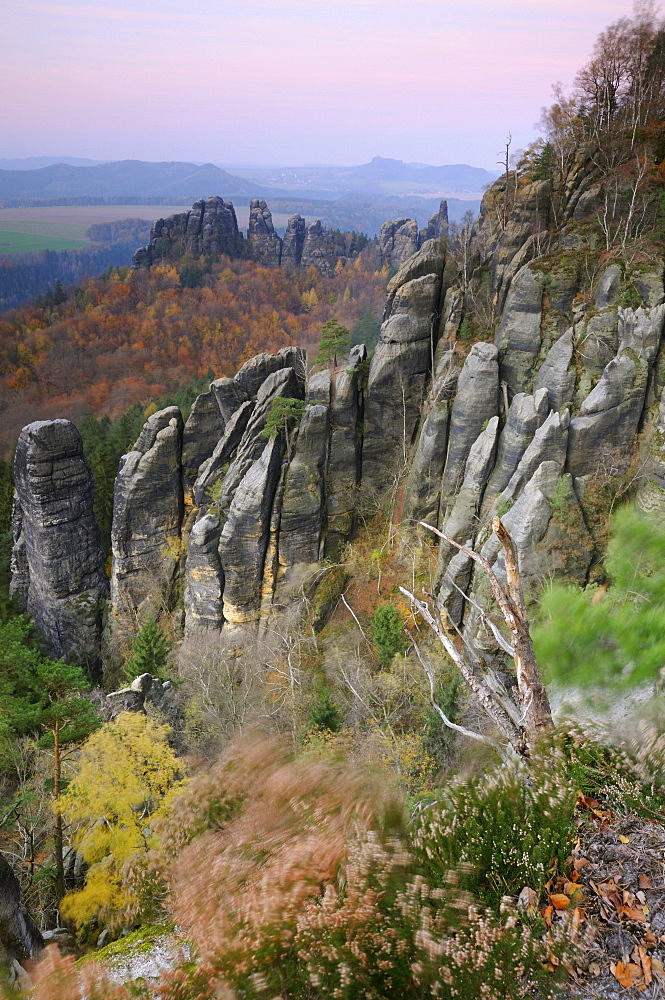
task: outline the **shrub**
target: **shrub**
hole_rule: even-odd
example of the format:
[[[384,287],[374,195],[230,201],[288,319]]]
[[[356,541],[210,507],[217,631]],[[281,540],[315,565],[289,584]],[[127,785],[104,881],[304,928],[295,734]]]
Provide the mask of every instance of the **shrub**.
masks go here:
[[[406,644],[404,634],[404,621],[396,607],[390,603],[384,603],[377,608],[371,618],[371,624],[372,638],[378,649],[380,665],[385,668],[389,667],[395,655],[404,650]]]

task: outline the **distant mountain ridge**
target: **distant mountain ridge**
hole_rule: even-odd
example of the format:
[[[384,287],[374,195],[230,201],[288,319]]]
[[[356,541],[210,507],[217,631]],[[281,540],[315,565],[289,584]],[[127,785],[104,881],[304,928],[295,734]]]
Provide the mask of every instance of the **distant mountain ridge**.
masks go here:
[[[226,197],[253,197],[264,193],[264,189],[255,182],[235,177],[212,164],[199,165],[183,162],[153,162],[134,160],[125,160],[89,166],[76,166],[60,163],[29,170],[0,170],[0,198],[52,198],[81,196],[102,197],[163,197],[190,200],[219,191]]]

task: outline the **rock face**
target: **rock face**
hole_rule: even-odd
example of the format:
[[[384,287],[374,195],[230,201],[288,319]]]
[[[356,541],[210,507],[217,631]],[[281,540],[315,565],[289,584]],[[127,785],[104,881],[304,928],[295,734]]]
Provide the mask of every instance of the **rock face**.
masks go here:
[[[117,480],[113,527],[112,622],[127,629],[136,616],[174,600],[183,575],[185,635],[259,626],[304,583],[310,566],[324,557],[339,562],[362,509],[390,511],[415,543],[429,537],[416,524],[422,520],[482,552],[500,577],[506,569],[491,527],[492,517],[500,516],[516,541],[528,601],[536,600],[545,581],[559,578],[583,584],[596,577],[605,528],[596,486],[617,494],[636,482],[639,504],[665,518],[665,380],[663,373],[665,306],[662,266],[635,271],[591,257],[577,223],[596,219],[602,193],[596,167],[579,159],[553,204],[549,180],[512,184],[501,178],[487,193],[458,274],[460,246],[446,259],[446,203],[421,233],[410,219],[384,226],[381,247],[385,262],[400,268],[388,284],[383,325],[365,384],[365,350],[356,347],[335,371],[317,371],[307,379],[305,353],[294,347],[250,359],[233,378],[219,378],[195,402],[185,429],[175,407],[150,416],[133,450],[122,460]],[[76,524],[77,541],[64,547],[78,559],[91,513],[90,479],[77,446],[57,448],[59,421],[26,427],[19,442],[12,588],[46,631],[60,635],[54,619],[92,585],[93,603],[104,590],[99,564],[90,577],[55,559],[49,548],[51,527],[65,511],[65,535]],[[358,250],[353,238],[292,218],[280,251],[265,202],[253,202],[249,236],[241,251],[272,265],[315,266],[327,273]],[[489,601],[486,585],[464,553],[440,544],[433,596],[481,655],[493,660],[496,642],[485,626],[481,610]],[[234,232],[228,205],[206,203],[161,227],[183,250]],[[266,436],[266,422],[286,400],[295,417]],[[469,329],[480,332],[478,342],[469,343]]]
[[[371,362],[365,406],[365,426],[362,479],[365,487],[379,494],[384,493],[407,464],[412,439],[419,420],[427,376],[431,369],[435,346],[434,319],[443,299],[443,273],[445,257],[437,241],[430,241],[401,268],[388,285],[388,299],[378,344]]]
[[[149,243],[135,252],[132,262],[135,269],[165,262],[176,263],[185,255],[218,257],[224,255],[234,259],[249,259],[266,266],[315,267],[324,274],[333,274],[338,262],[355,259],[367,243],[376,245],[376,240],[370,241],[354,232],[343,232],[325,227],[318,221],[308,226],[303,216],[295,215],[289,219],[283,241],[275,232],[271,213],[265,200],[251,200],[247,238],[239,231],[234,206],[217,196],[195,202],[190,211],[157,220],[151,228]]]
[[[21,898],[20,885],[7,860],[0,853],[0,964],[7,966],[8,976],[10,985],[22,990],[29,988],[31,983],[21,963],[37,957],[44,946],[44,940],[34,921],[23,904]]]
[[[51,656],[66,658],[85,666],[94,678],[98,671],[101,627],[101,605],[107,593],[99,531],[93,511],[93,489],[91,473],[84,457],[81,438],[75,426],[67,420],[36,421],[23,428],[17,446],[15,464],[14,544],[10,592],[33,619],[44,637],[46,647]]]
[[[180,562],[180,537],[184,506],[181,458],[183,424],[178,407],[169,407],[150,416],[132,450],[121,459],[114,492],[114,507],[111,540],[112,548],[111,598],[114,630],[118,636],[134,634],[137,614],[155,614],[164,600],[168,605],[173,599],[172,592]]]
[[[135,266],[146,266],[165,261],[178,261],[185,253],[197,257],[204,255],[227,255],[233,258],[242,258],[247,256],[245,242],[239,231],[234,206],[217,196],[195,202],[190,211],[157,220],[152,226],[148,245],[138,250],[132,259]]]
[[[268,266],[279,266],[281,262],[282,240],[275,232],[271,213],[265,200],[251,200],[250,205],[250,210],[248,232],[249,253],[252,259]]]

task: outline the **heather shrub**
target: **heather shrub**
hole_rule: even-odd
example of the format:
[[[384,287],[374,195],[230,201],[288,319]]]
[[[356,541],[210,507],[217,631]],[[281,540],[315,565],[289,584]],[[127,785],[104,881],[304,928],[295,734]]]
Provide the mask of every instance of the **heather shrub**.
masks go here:
[[[551,747],[542,749],[527,772],[520,764],[506,765],[495,773],[480,779],[475,778],[452,785],[417,821],[414,836],[415,849],[422,859],[427,878],[445,886],[449,872],[455,873],[461,889],[472,892],[478,901],[498,911],[503,896],[516,896],[525,885],[540,892],[552,872],[569,854],[572,847],[573,813],[577,798],[575,785],[568,779],[562,754]]]

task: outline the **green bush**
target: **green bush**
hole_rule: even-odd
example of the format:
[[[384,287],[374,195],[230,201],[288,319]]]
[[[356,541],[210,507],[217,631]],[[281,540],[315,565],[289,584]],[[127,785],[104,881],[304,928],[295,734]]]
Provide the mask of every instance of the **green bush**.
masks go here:
[[[373,640],[378,649],[380,665],[385,668],[390,665],[395,655],[404,650],[406,644],[404,634],[404,622],[398,610],[390,603],[384,603],[378,607],[372,616],[370,624]]]

